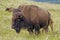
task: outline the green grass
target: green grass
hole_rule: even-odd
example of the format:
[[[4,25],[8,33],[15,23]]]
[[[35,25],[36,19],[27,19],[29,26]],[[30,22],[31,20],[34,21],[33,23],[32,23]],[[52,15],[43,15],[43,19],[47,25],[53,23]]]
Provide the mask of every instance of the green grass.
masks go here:
[[[24,0],[25,1],[21,0],[22,1],[18,0],[13,1],[15,0],[0,0],[1,1],[0,4],[0,40],[60,40],[60,4],[55,4],[41,3],[35,2],[31,2]],[[22,4],[30,4],[28,5],[32,4],[36,5],[40,7],[48,10],[51,14],[52,18],[54,22],[54,31],[53,33],[49,27],[49,31],[51,31],[46,34],[43,33],[38,35],[33,34],[29,34],[27,30],[23,30],[23,28],[19,34],[18,34],[15,32],[16,31],[11,28],[11,23],[12,13],[5,11],[4,11],[6,7],[18,7],[18,5]],[[10,2],[11,2],[11,3],[10,4]]]

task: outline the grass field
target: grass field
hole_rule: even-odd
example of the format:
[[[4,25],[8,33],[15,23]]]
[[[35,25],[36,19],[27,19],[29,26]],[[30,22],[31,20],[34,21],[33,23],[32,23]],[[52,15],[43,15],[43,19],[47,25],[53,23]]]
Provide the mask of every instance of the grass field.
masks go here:
[[[43,3],[33,2],[31,1],[32,2],[28,1],[24,0],[25,1],[21,0],[14,0],[16,1],[12,0],[0,0],[0,40],[60,40],[60,4],[53,4]],[[32,34],[32,35],[27,32],[29,31],[25,30],[21,30],[21,33],[17,34],[11,27],[11,23],[12,13],[5,11],[5,8],[8,7],[16,7],[14,8],[19,7],[17,6],[21,4],[29,4],[30,5],[31,4],[36,5],[40,7],[48,10],[51,14],[52,18],[54,22],[54,31],[53,33],[49,27],[49,31],[48,34],[44,34],[44,33],[37,35]]]

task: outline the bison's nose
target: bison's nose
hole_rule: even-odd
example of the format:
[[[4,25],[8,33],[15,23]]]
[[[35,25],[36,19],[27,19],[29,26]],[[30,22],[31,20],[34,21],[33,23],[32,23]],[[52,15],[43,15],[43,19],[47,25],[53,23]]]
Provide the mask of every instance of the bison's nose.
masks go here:
[[[20,30],[16,30],[16,33],[20,33]]]

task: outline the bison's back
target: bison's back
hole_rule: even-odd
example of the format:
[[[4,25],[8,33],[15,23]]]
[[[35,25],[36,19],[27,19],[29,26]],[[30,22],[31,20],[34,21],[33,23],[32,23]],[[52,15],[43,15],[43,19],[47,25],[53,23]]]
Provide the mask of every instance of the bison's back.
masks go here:
[[[47,21],[48,19],[48,12],[45,10],[38,7],[34,5],[26,5],[28,6],[24,6],[23,10],[23,14],[27,20],[34,22],[35,22],[39,23],[39,19],[41,21]]]

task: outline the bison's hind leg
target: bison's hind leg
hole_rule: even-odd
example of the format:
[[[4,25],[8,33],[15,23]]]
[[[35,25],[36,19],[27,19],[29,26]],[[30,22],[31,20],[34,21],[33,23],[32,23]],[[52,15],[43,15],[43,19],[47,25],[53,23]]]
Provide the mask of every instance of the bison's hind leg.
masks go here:
[[[45,25],[43,28],[43,30],[46,32],[44,33],[48,33],[48,25]]]

